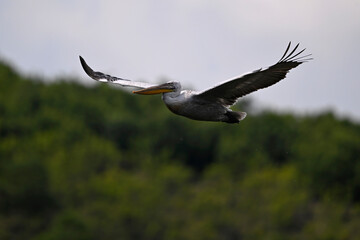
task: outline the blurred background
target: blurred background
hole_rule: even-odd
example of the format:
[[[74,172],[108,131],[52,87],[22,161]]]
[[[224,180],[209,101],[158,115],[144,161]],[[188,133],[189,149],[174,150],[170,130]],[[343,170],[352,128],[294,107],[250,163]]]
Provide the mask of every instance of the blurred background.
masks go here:
[[[357,239],[360,233],[360,107],[358,61],[360,34],[360,1],[352,0],[331,3],[323,0],[294,2],[282,0],[272,1],[121,1],[19,1],[1,0],[0,8],[0,239],[305,239]],[[94,82],[83,73],[78,58],[81,54],[94,69],[125,78],[150,82],[179,81],[187,88],[202,90],[230,78],[276,63],[282,55],[289,41],[300,44],[315,59],[291,71],[286,79],[268,89],[258,91],[241,100],[234,108],[249,112],[248,117],[238,125],[198,122],[177,116],[168,111],[159,96],[136,96],[117,87]]]

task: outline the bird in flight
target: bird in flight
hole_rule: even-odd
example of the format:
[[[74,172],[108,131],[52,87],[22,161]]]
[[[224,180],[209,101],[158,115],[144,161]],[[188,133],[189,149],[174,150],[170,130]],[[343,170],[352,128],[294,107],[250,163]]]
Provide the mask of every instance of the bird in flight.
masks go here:
[[[165,83],[159,85],[125,79],[108,75],[101,72],[95,71],[89,67],[83,58],[79,56],[82,67],[89,77],[97,81],[116,84],[126,87],[133,87],[138,89],[132,93],[147,95],[158,94],[162,93],[162,99],[169,110],[176,114],[195,120],[223,122],[230,123],[238,123],[246,117],[246,112],[232,111],[229,107],[237,102],[238,99],[257,90],[268,87],[276,83],[285,78],[287,73],[292,69],[305,62],[312,59],[311,54],[300,56],[306,49],[296,52],[299,45],[298,43],[293,50],[289,52],[291,45],[290,41],[285,52],[277,63],[265,69],[259,69],[241,76],[233,78],[208,89],[198,92],[187,90],[182,90],[180,82],[173,81]]]

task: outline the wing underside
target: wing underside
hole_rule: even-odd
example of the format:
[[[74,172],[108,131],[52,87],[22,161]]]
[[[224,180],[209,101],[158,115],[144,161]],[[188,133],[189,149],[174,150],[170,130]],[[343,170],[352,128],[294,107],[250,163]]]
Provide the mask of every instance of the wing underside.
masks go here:
[[[101,82],[105,82],[109,83],[118,84],[124,87],[130,87],[139,88],[141,89],[151,87],[155,85],[144,82],[134,81],[117,77],[112,76],[101,72],[95,71],[88,66],[84,59],[80,56],[79,56],[81,64],[84,70],[87,74],[88,76],[97,81]]]

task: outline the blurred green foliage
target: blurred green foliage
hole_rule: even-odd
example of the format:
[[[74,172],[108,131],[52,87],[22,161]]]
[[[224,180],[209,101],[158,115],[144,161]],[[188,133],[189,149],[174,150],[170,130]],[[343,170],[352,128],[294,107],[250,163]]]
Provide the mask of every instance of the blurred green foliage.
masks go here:
[[[0,64],[0,239],[30,239],[35,240],[56,239],[197,239],[356,239],[360,236],[360,125],[347,119],[340,119],[330,112],[309,116],[264,112],[249,116],[238,125],[192,121],[172,114],[165,107],[158,96],[151,97],[135,96],[104,84],[88,87],[66,80],[46,84],[35,78],[27,79],[19,75],[7,64]],[[238,106],[251,110],[251,105],[241,101]]]

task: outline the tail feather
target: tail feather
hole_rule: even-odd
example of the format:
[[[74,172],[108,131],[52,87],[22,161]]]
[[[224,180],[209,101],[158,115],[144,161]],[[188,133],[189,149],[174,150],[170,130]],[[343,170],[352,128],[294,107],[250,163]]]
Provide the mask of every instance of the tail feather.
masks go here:
[[[242,120],[247,116],[246,112],[237,112],[229,111],[225,114],[227,117],[227,119],[223,122],[232,123],[238,123]]]

